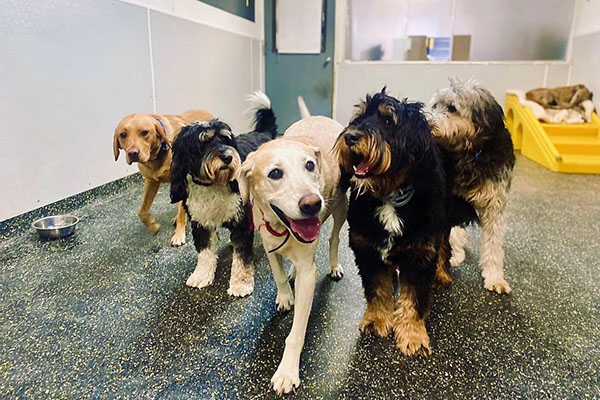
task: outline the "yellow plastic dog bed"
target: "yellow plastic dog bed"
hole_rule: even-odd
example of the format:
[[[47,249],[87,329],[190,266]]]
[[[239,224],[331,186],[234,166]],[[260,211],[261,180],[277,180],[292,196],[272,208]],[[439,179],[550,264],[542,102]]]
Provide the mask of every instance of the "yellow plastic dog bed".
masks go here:
[[[507,127],[511,134],[515,150],[520,150],[523,155],[553,171],[572,173],[585,173],[600,174],[600,121],[596,113],[592,114],[592,119],[591,123],[571,124],[556,124],[542,123],[537,120],[531,110],[521,105],[517,96],[513,94],[507,94],[505,110]]]

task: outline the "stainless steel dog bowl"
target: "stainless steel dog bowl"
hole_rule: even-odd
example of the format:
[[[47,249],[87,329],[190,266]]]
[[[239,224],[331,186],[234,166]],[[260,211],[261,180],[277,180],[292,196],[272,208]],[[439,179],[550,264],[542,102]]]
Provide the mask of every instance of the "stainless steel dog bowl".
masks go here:
[[[54,216],[50,216],[39,219],[33,222],[32,226],[42,238],[50,239],[54,239],[68,236],[74,233],[76,225],[79,221],[79,218],[71,215],[58,215]]]

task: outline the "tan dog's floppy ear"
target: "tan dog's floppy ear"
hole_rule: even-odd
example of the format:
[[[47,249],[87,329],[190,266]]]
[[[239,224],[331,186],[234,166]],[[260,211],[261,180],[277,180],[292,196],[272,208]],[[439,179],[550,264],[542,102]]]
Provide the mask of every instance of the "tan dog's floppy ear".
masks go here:
[[[237,178],[238,186],[243,204],[245,204],[249,201],[250,197],[249,180],[249,176],[253,170],[254,164],[253,158],[255,153],[253,152],[248,155],[246,159],[238,170]]]
[[[121,147],[119,143],[118,138],[119,133],[116,129],[113,138],[113,150],[115,161],[117,161],[119,157]]]
[[[171,147],[171,144],[168,137],[167,138],[165,122],[161,120],[159,115],[151,114],[151,116],[154,120],[154,127],[157,134],[160,140],[166,142],[167,146]]]

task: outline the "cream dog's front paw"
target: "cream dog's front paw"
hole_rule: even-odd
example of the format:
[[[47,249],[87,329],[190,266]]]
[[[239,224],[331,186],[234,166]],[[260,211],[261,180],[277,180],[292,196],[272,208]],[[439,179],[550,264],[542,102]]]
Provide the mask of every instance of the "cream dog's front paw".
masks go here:
[[[299,372],[299,368],[285,368],[281,364],[271,379],[271,385],[274,391],[279,395],[290,392],[296,388],[300,385]]]
[[[336,281],[340,280],[343,276],[344,275],[344,271],[342,267],[338,265],[330,267],[330,271],[328,275],[330,276],[330,278]]]
[[[293,293],[290,291],[288,292],[278,292],[277,295],[276,300],[277,310],[280,311],[289,311],[292,307],[294,304],[294,297]]]

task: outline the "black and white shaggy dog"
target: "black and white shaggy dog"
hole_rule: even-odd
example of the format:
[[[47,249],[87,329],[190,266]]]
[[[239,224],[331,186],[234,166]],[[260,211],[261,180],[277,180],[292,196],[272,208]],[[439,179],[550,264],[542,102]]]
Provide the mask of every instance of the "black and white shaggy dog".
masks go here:
[[[250,99],[255,110],[255,131],[235,137],[227,123],[217,120],[196,122],[183,128],[173,145],[173,162],[171,170],[171,203],[182,201],[191,222],[193,239],[198,255],[196,268],[187,280],[186,284],[191,287],[202,288],[211,284],[214,279],[217,260],[216,249],[216,228],[225,227],[230,231],[230,237],[233,248],[231,272],[228,294],[234,296],[246,296],[252,293],[254,287],[253,254],[253,231],[249,220],[250,205],[243,206],[236,179],[238,169],[249,153],[257,149],[259,145],[275,138],[277,134],[276,119],[267,96],[263,93],[257,92]]]
[[[449,213],[453,210],[449,187],[446,183],[444,161],[440,148],[435,142],[420,103],[400,101],[386,94],[384,89],[379,93],[367,97],[365,102],[360,103],[348,127],[340,134],[334,149],[343,172],[350,175],[350,199],[348,215],[350,244],[362,279],[367,305],[360,327],[362,332],[384,337],[393,332],[397,346],[405,355],[430,354],[430,346],[425,324],[432,285],[436,276],[436,269],[447,269],[449,250],[448,237],[452,223],[462,223]],[[396,276],[400,278],[400,293],[396,299],[394,295]]]
[[[451,183],[454,194],[458,195],[474,206],[478,215],[482,229],[481,266],[485,289],[499,293],[509,293],[511,289],[505,279],[503,263],[504,256],[503,241],[506,225],[504,211],[510,187],[515,159],[511,136],[505,126],[503,110],[491,93],[472,80],[465,82],[455,79],[450,79],[450,87],[437,92],[431,102],[431,115],[430,120],[433,135],[449,154],[454,176]],[[450,238],[452,249],[451,265],[457,266],[465,259],[464,247],[467,240],[466,232],[462,227],[453,228]]]

